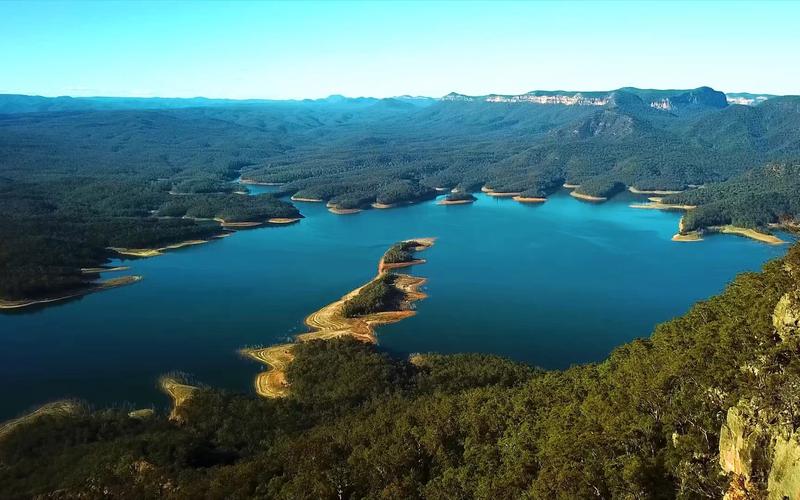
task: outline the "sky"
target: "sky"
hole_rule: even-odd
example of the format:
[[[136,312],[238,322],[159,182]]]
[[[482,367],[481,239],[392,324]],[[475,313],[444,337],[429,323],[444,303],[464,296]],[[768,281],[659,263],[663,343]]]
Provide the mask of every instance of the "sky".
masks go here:
[[[453,91],[471,95],[494,93],[515,94],[535,90],[608,90],[625,86],[648,88],[694,88],[705,84],[727,92],[800,94],[800,1],[719,2],[591,1],[434,2],[419,1],[169,2],[34,1],[0,1],[0,92],[36,95],[249,98],[318,98],[333,94],[382,97],[410,94],[439,97]]]

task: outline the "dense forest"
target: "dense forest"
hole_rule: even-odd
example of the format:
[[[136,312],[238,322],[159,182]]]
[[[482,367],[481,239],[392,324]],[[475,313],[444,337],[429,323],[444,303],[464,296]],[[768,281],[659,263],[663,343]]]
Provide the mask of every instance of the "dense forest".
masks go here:
[[[412,240],[397,243],[393,245],[387,250],[383,256],[383,262],[387,264],[393,264],[411,262],[414,258],[414,251],[419,246],[418,242]]]
[[[365,286],[352,298],[344,303],[342,314],[346,317],[353,317],[362,316],[381,311],[390,311],[399,309],[399,304],[405,295],[394,286],[397,276],[391,273],[385,273]]]
[[[631,88],[582,94],[593,105],[535,104],[525,99],[574,96],[544,91],[515,96],[375,99],[332,97],[319,100],[291,101],[235,101],[196,99],[47,98],[0,94],[0,209],[5,216],[0,226],[0,299],[33,298],[87,285],[96,277],[80,273],[80,268],[100,265],[112,255],[107,247],[152,247],[220,233],[215,218],[230,222],[257,222],[274,217],[297,217],[298,210],[280,199],[283,195],[320,199],[341,208],[368,208],[371,204],[394,205],[432,198],[439,187],[470,193],[485,188],[543,198],[567,183],[580,185],[576,193],[609,198],[629,185],[643,190],[681,190],[705,184],[704,193],[688,192],[678,198],[705,205],[686,218],[689,227],[702,227],[728,220],[752,227],[797,216],[796,169],[775,177],[762,174],[775,162],[796,165],[800,154],[800,97],[772,97],[754,106],[728,105],[723,94],[705,87],[692,90],[647,90]],[[244,197],[236,178],[283,184],[275,196]],[[752,183],[754,192],[742,194]]]
[[[784,258],[766,264],[762,273],[740,274],[721,295],[696,304],[687,314],[658,326],[651,337],[620,346],[603,362],[548,372],[489,355],[417,355],[408,360],[392,358],[374,346],[347,339],[300,343],[287,373],[292,388],[287,398],[265,399],[206,388],[194,394],[180,409],[177,421],[160,414],[144,416],[121,409],[84,409],[76,413],[43,415],[0,437],[0,497],[218,498],[721,498],[726,491],[733,498],[796,498],[800,464],[800,246],[795,246]]]
[[[726,181],[703,188],[665,197],[664,202],[697,206],[697,208],[687,212],[683,226],[686,231],[727,224],[757,229],[766,229],[771,224],[785,222],[791,224],[800,217],[800,163],[774,163],[759,167]]]

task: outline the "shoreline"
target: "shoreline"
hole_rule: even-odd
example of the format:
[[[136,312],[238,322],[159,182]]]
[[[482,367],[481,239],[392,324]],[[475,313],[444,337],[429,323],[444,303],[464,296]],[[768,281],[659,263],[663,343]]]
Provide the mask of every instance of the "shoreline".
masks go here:
[[[304,217],[278,217],[270,218],[264,221],[225,222],[225,220],[218,218],[213,219],[221,224],[221,227],[227,229],[247,229],[265,226],[272,224],[275,225],[282,225],[295,223],[301,220]]]
[[[52,303],[80,297],[96,292],[107,290],[135,283],[144,279],[139,275],[130,275],[93,283],[86,288],[65,293],[61,295],[39,299],[28,299],[10,300],[0,299],[0,310],[5,310],[20,309],[33,306],[48,304]]]
[[[786,244],[787,242],[777,237],[777,236],[751,229],[732,225],[724,225],[722,226],[715,226],[708,228],[712,233],[727,234],[731,234],[745,237],[753,239],[757,241],[772,245],[777,245]]]
[[[508,197],[512,197],[520,196],[522,192],[500,192],[486,186],[481,187],[481,192],[482,192],[489,196],[501,198]]]
[[[248,228],[257,227],[265,224],[265,222],[250,221],[236,222],[227,222],[223,219],[219,218],[212,219],[219,222],[222,228],[230,228],[234,229],[239,228]]]
[[[732,225],[712,226],[698,230],[689,231],[685,233],[683,231],[683,217],[680,218],[679,225],[679,232],[672,236],[672,241],[681,242],[687,242],[704,241],[705,234],[727,234],[739,236],[747,238],[763,243],[771,245],[780,245],[788,243],[776,236],[771,234],[761,232],[754,229],[746,228]]]
[[[238,181],[239,184],[251,185],[270,186],[279,186],[285,183],[273,182],[262,182],[249,179],[240,178]]]
[[[581,200],[593,202],[597,203],[604,202],[609,199],[605,197],[599,197],[581,193],[575,191],[571,191],[569,194],[573,197]]]
[[[437,205],[459,205],[470,204],[475,203],[476,199],[451,200],[449,200],[443,199],[436,202]]]
[[[324,201],[325,200],[315,198],[311,198],[299,197],[293,195],[290,198],[291,201],[301,202],[320,203]]]
[[[343,316],[342,310],[346,302],[357,295],[362,289],[384,275],[383,255],[378,264],[378,273],[373,279],[346,294],[337,300],[308,315],[303,322],[310,331],[296,335],[294,341],[261,348],[246,348],[239,351],[241,355],[265,365],[269,368],[259,373],[254,382],[256,392],[260,397],[271,398],[283,397],[288,394],[289,388],[286,378],[286,370],[294,358],[292,350],[297,343],[315,340],[326,340],[349,336],[365,342],[376,343],[375,326],[397,322],[417,313],[410,308],[410,304],[427,296],[418,290],[427,279],[398,273],[394,286],[404,293],[403,303],[398,310],[379,312],[352,318]],[[414,251],[420,251],[433,245],[434,238],[420,238],[404,241],[416,241],[421,243]],[[420,264],[418,260],[401,264],[409,265]]]
[[[410,202],[404,203],[399,203],[385,204],[377,202],[371,203],[371,207],[377,209],[387,209],[396,208],[403,205],[410,204]]]
[[[534,197],[516,196],[511,199],[518,202],[529,204],[538,204],[543,203],[547,201],[547,197]]]
[[[302,219],[298,217],[299,218],[271,218],[267,220],[267,223],[270,224],[282,225],[291,224],[298,222]]]
[[[630,208],[641,209],[669,210],[678,211],[686,211],[691,210],[696,208],[696,206],[692,205],[665,204],[660,201],[652,201],[652,198],[651,201],[644,203],[634,203],[629,205]]]
[[[162,255],[168,251],[210,242],[231,236],[234,228],[250,228],[271,225],[289,225],[300,221],[303,217],[291,218],[269,218],[263,222],[226,223],[223,219],[207,219],[191,218],[195,220],[214,220],[221,224],[223,231],[206,239],[198,239],[188,240],[156,248],[138,248],[106,247],[110,250],[123,257],[146,258]],[[0,311],[4,310],[19,309],[37,305],[43,305],[80,297],[88,294],[134,283],[144,278],[139,275],[131,275],[92,283],[84,289],[78,289],[60,294],[39,299],[27,299],[7,300],[0,298]],[[84,274],[94,274],[125,271],[129,270],[130,266],[122,266],[104,267],[100,266],[79,269]]]
[[[188,401],[198,389],[198,387],[183,383],[175,377],[167,376],[163,376],[159,378],[159,387],[164,392],[172,399],[173,406],[168,419],[180,422],[181,418],[178,413],[182,405]]]
[[[113,267],[101,267],[81,268],[81,272],[85,274],[93,274],[109,272],[115,272],[126,271],[131,268],[128,266],[115,266]]]
[[[345,209],[339,208],[335,206],[328,207],[328,211],[334,214],[341,215],[349,215],[358,213],[364,210],[357,208],[349,209]]]
[[[634,194],[650,195],[663,196],[675,194],[679,194],[684,192],[684,190],[640,190],[632,186],[628,186],[628,191]]]
[[[166,251],[178,249],[210,242],[227,237],[233,234],[232,232],[227,232],[213,236],[208,239],[202,240],[188,240],[181,242],[156,248],[134,248],[108,247],[108,249],[125,256],[139,257],[143,258],[161,255]]]

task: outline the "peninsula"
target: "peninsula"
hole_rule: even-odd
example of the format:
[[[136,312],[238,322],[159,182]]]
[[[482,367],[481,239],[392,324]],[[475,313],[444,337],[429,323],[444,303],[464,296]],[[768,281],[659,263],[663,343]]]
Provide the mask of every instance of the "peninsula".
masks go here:
[[[317,340],[326,340],[343,337],[351,337],[365,342],[376,343],[375,327],[384,324],[393,323],[414,315],[415,311],[411,307],[412,303],[426,297],[419,289],[427,280],[416,276],[389,273],[388,269],[424,263],[424,260],[410,258],[410,253],[424,250],[434,244],[434,238],[419,238],[400,242],[389,249],[381,258],[378,264],[378,274],[370,281],[308,316],[304,321],[310,332],[298,335],[293,343],[280,344],[264,348],[244,348],[239,353],[268,366],[268,370],[261,372],[255,379],[256,392],[263,397],[271,398],[287,396],[289,389],[286,377],[286,370],[294,358],[293,350],[296,343]],[[401,262],[397,259],[406,259]]]

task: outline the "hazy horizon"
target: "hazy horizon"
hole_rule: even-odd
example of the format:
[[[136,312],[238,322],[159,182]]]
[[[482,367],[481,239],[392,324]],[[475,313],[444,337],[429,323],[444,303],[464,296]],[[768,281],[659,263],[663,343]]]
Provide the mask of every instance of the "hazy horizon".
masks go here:
[[[287,100],[324,98],[330,95],[385,97],[405,95],[439,97],[453,91],[469,95],[518,94],[541,89],[608,90],[623,87],[682,89],[706,85],[722,91],[797,95],[800,65],[789,49],[800,42],[794,23],[800,15],[800,3],[746,1],[723,4],[716,2],[319,2],[188,3],[182,2],[0,2],[0,40],[16,49],[0,53],[0,65],[15,70],[0,76],[0,93],[76,97],[142,97]]]
[[[530,92],[562,92],[567,93],[598,92],[611,92],[624,88],[636,88],[640,90],[690,90],[706,86],[707,85],[699,85],[683,88],[654,87],[648,88],[636,87],[629,85],[612,89],[533,89],[515,94],[503,94],[496,92],[490,92],[486,94],[467,94],[455,90],[441,95],[425,95],[403,94],[382,96],[368,95],[357,95],[331,94],[319,97],[274,98],[266,97],[238,97],[234,98],[203,95],[185,96],[158,95],[146,96],[104,95],[44,95],[40,94],[0,92],[0,95],[20,95],[32,97],[55,98],[100,99],[184,99],[188,100],[195,99],[240,101],[290,101],[323,100],[335,97],[340,97],[348,99],[389,99],[396,98],[439,99],[451,93],[476,97],[487,95],[520,95]],[[775,96],[794,95],[796,94],[778,94],[749,90],[735,90],[731,91],[711,87],[715,90],[723,92],[727,95],[736,94],[770,95]]]

